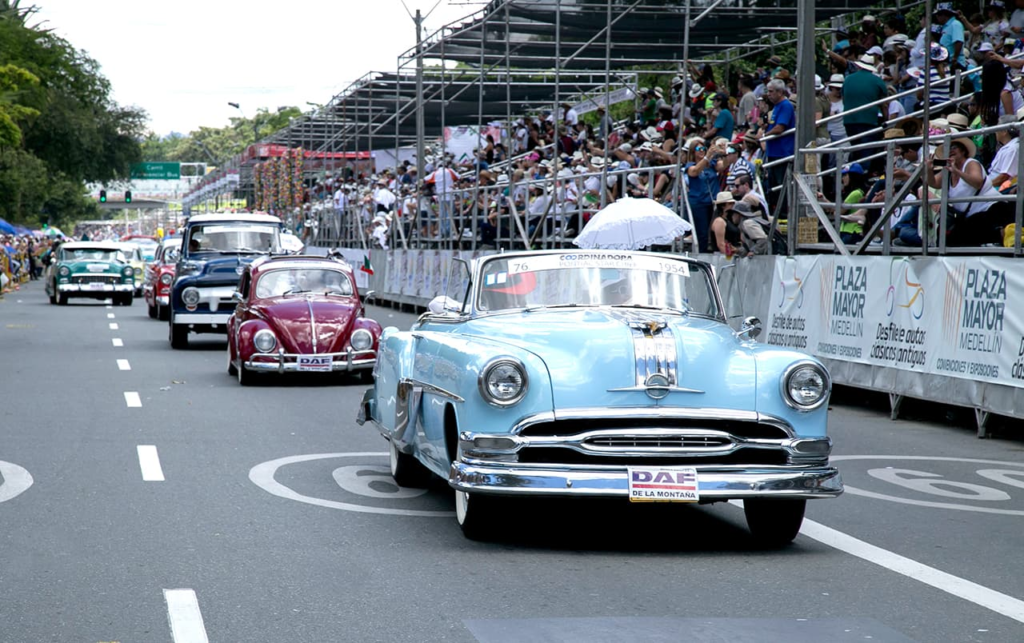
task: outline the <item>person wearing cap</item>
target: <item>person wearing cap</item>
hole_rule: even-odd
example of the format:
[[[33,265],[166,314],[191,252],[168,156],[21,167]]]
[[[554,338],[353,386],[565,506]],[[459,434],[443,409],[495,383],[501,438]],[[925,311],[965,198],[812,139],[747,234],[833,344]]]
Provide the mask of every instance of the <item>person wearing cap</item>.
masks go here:
[[[1005,35],[1010,29],[1009,21],[1005,18],[1005,2],[1001,0],[988,0],[985,5],[985,12],[986,18],[985,22],[976,25],[971,23],[962,11],[957,10],[957,17],[963,25],[966,30],[978,36],[995,48],[1001,46]]]
[[[936,23],[942,26],[940,44],[945,47],[949,55],[951,70],[963,70],[967,68],[964,53],[965,39],[964,26],[957,18],[957,12],[953,7],[953,2],[939,2],[935,7],[933,19]]]
[[[879,127],[881,111],[876,107],[862,108],[864,106],[884,99],[889,94],[885,84],[874,72],[876,60],[872,57],[866,54],[854,62],[855,71],[845,77],[843,85],[843,122],[846,133],[850,138]],[[878,141],[878,134],[857,137],[855,144]],[[858,160],[870,152],[859,150],[851,153],[850,160]]]
[[[878,34],[879,24],[877,19],[874,15],[868,14],[861,18],[861,45],[867,49],[875,47],[878,43]]]
[[[843,113],[844,105],[842,92],[845,80],[845,76],[841,74],[832,74],[827,85],[829,102],[828,115],[833,116]],[[826,125],[830,141],[833,142],[846,138],[847,135],[842,118],[836,118],[827,122]]]
[[[1008,193],[1017,183],[1018,156],[1020,148],[1019,130],[1015,127],[996,132],[995,137],[999,146],[994,158],[988,169],[989,183],[1001,192]],[[1008,114],[1000,117],[998,123],[1000,125],[1019,122],[1017,116]]]
[[[729,97],[724,93],[716,93],[714,97],[714,109],[709,115],[710,126],[705,131],[704,135],[705,139],[710,140],[717,137],[723,137],[730,140],[732,139],[735,121],[729,106]]]
[[[690,161],[685,164],[683,168],[686,174],[687,196],[695,227],[694,233],[698,241],[700,252],[709,252],[709,229],[713,203],[713,195],[719,193],[718,161],[709,158],[707,146],[703,139],[695,137],[689,140]]]
[[[768,254],[770,250],[770,244],[765,227],[770,226],[770,222],[763,218],[759,209],[754,209],[748,202],[741,200],[733,205],[729,213],[730,221],[740,230],[741,247],[737,249],[738,253],[748,257],[758,254]]]
[[[842,169],[843,202],[844,206],[850,206],[862,203],[865,196],[866,171],[861,164],[853,162]],[[840,237],[844,244],[856,243],[863,238],[863,219],[855,216],[853,209],[844,207],[841,214]]]
[[[734,144],[729,144],[726,148],[725,162],[729,165],[726,177],[726,189],[733,191],[737,176],[744,175],[753,177],[755,172],[755,166],[740,155],[740,148]]]

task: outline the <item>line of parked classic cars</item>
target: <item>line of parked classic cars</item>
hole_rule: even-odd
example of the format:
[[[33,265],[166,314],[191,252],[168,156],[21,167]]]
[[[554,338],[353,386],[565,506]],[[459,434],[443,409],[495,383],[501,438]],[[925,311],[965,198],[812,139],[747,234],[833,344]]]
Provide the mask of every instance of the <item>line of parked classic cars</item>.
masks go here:
[[[264,373],[354,373],[372,383],[358,407],[357,424],[371,424],[388,442],[390,473],[399,486],[423,486],[436,475],[455,489],[456,520],[468,538],[488,538],[507,498],[516,496],[613,497],[635,502],[710,503],[742,499],[750,532],[766,546],[791,543],[801,527],[807,499],[836,497],[844,491],[840,475],[829,463],[832,443],[826,431],[831,380],[823,364],[805,354],[755,342],[762,325],[748,317],[737,332],[731,328],[711,265],[678,255],[621,251],[527,251],[453,260],[445,291],[407,332],[367,319],[352,267],[338,258],[280,254],[280,220],[264,214],[193,215],[179,238],[161,242],[141,288],[152,317],[166,320],[171,348],[187,348],[191,333],[226,334],[226,370],[245,386]],[[116,245],[67,243],[48,275],[47,290],[61,304],[70,296],[112,296],[130,304],[136,274]]]

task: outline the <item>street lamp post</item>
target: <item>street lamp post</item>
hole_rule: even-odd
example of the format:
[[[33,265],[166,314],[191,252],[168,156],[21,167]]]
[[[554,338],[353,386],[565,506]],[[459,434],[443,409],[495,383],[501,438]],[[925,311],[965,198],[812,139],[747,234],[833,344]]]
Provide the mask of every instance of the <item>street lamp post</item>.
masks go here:
[[[255,117],[254,116],[253,122],[254,144],[259,142],[257,123]],[[242,118],[244,119],[244,113],[240,106],[240,104],[235,102],[228,102],[228,105],[234,108],[239,110]]]

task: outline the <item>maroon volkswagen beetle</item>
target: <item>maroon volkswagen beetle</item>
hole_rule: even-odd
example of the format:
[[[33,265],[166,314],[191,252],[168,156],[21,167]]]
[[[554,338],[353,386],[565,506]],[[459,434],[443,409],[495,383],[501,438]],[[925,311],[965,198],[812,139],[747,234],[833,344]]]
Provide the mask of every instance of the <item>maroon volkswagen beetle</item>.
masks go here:
[[[358,293],[352,268],[340,259],[307,256],[287,256],[254,261],[242,274],[238,290],[233,296],[238,305],[228,321],[228,374],[237,376],[241,385],[250,384],[254,373],[316,372],[321,373],[353,372],[369,378],[375,365],[381,326],[375,321],[364,317],[364,308]]]

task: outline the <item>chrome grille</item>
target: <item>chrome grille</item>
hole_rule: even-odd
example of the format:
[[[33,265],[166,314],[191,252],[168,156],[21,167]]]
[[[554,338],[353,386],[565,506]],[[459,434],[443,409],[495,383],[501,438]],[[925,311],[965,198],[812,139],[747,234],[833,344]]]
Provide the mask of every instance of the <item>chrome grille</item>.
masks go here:
[[[94,283],[107,284],[115,284],[120,283],[120,275],[104,274],[85,274],[79,275],[72,275],[71,282],[74,284],[90,284]]]
[[[732,444],[731,440],[723,436],[704,436],[681,435],[677,436],[605,436],[590,438],[583,442],[584,447],[595,447],[605,449],[631,449],[635,448],[670,449],[695,449],[728,447]]]

